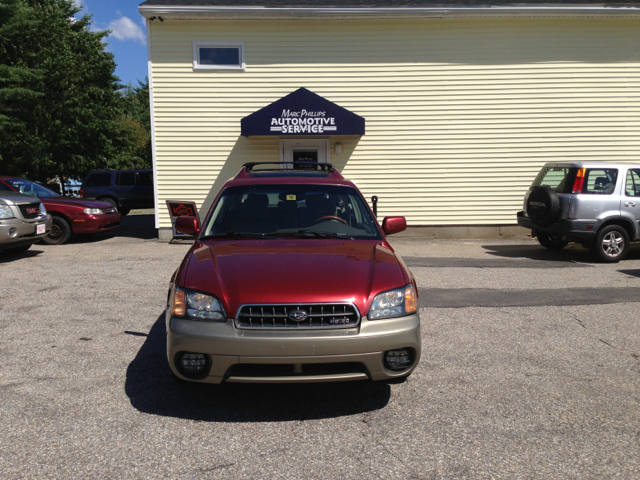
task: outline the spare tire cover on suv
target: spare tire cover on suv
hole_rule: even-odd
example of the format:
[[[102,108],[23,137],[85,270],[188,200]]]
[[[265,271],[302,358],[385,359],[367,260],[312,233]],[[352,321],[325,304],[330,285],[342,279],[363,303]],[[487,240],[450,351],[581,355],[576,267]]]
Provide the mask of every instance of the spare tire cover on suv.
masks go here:
[[[534,224],[543,227],[549,227],[559,218],[560,212],[560,203],[557,193],[553,190],[547,187],[534,187],[530,193],[526,203],[526,213]]]

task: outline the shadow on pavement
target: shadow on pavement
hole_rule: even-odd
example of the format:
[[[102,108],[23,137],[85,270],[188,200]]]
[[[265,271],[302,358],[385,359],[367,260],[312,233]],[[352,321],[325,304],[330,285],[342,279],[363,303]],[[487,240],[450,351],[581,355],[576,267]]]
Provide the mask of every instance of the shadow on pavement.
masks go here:
[[[17,253],[13,253],[6,250],[0,250],[0,263],[7,263],[27,258],[35,257],[43,253],[43,250],[39,250],[37,245],[33,245],[29,250],[23,252]]]
[[[215,385],[197,384],[179,385],[172,380],[166,357],[166,331],[163,311],[153,326],[139,352],[127,369],[125,391],[134,407],[144,413],[204,421],[227,422],[255,422],[296,421],[346,416],[381,409],[388,404],[390,397],[390,386],[384,383],[363,381],[339,383],[262,385],[236,384]],[[124,332],[131,335],[137,332]]]
[[[112,235],[116,237],[130,237],[142,239],[153,239],[157,238],[157,233],[155,227],[155,219],[154,214],[141,214],[139,215],[128,215],[122,218],[121,225],[112,231]]]
[[[640,269],[629,269],[627,270],[618,270],[618,272],[631,276],[635,277],[640,278]]]
[[[549,250],[539,245],[526,244],[526,245],[482,245],[489,255],[507,258],[538,260],[577,263],[597,263],[597,260],[591,255],[590,251],[578,245],[570,245],[561,250]]]
[[[549,250],[541,246],[529,244],[527,245],[484,245],[483,247],[489,255],[511,258],[524,258],[534,260],[556,261],[560,262],[587,263],[596,264],[601,263],[588,249],[576,244],[571,244],[560,250]],[[630,260],[636,260],[640,259],[640,243],[632,243],[626,257],[621,261]]]
[[[157,239],[157,232],[155,228],[155,220],[153,214],[141,214],[139,215],[128,215],[122,218],[121,225],[114,229],[93,234],[77,235],[73,235],[69,243],[88,243],[104,241],[106,239],[116,237],[123,237],[143,239]]]

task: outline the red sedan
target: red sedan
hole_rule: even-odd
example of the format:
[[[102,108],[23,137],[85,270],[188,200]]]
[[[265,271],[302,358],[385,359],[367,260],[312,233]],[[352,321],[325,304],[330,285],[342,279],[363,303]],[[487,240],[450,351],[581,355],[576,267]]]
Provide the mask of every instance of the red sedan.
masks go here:
[[[51,245],[60,245],[66,243],[73,234],[89,234],[108,230],[118,227],[121,222],[121,215],[116,208],[107,203],[98,201],[89,201],[60,195],[42,186],[28,180],[18,177],[0,177],[0,182],[14,191],[39,198],[44,205],[48,213],[52,214],[53,224],[50,234],[42,238],[43,243]]]

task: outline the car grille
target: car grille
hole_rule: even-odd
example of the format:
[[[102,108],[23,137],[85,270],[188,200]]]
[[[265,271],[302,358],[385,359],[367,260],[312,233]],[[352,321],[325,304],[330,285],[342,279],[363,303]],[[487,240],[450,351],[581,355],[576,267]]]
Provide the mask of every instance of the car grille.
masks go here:
[[[19,205],[19,208],[24,219],[32,219],[37,218],[42,216],[42,211],[40,202],[36,204]]]
[[[298,329],[302,328],[323,329],[352,328],[358,325],[360,318],[357,308],[352,304],[279,304],[275,305],[269,304],[255,304],[241,306],[236,319],[237,328],[256,329]],[[295,322],[292,317],[292,312],[304,312],[306,318]]]
[[[109,207],[104,209],[105,214],[115,214],[117,212],[117,208],[115,207]]]

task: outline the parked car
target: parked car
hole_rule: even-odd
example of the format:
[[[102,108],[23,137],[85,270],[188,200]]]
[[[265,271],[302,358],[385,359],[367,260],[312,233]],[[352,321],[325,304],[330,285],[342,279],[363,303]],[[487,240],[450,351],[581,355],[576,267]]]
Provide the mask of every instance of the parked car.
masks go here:
[[[531,230],[541,245],[549,249],[561,249],[570,242],[575,242],[591,249],[598,258],[605,262],[617,262],[626,256],[631,242],[640,240],[640,164],[621,164],[594,162],[563,162],[545,164],[534,180],[524,198],[524,210],[517,214],[518,224]]]
[[[122,215],[127,215],[131,209],[154,208],[153,170],[107,170],[91,172],[87,175],[82,184],[80,192],[80,196],[86,199],[97,200],[109,203],[117,208]]]
[[[41,201],[32,197],[16,193],[0,183],[0,248],[5,252],[16,253],[26,251],[35,243],[48,234],[52,227],[52,218],[47,212]]]
[[[52,217],[52,226],[48,234],[42,238],[43,242],[50,245],[60,245],[66,243],[73,234],[87,234],[105,231],[118,227],[121,222],[121,216],[113,206],[104,202],[98,202],[62,196],[42,186],[23,178],[6,176],[0,176],[0,185],[13,191],[39,198]]]
[[[245,165],[236,177],[222,187],[201,228],[197,217],[179,217],[176,222],[177,231],[198,237],[171,279],[166,314],[168,359],[174,378],[207,383],[238,382],[274,383],[361,380],[401,380],[409,376],[419,362],[421,347],[416,281],[409,269],[384,237],[407,227],[404,217],[386,217],[381,227],[355,184],[343,178],[331,164],[319,164],[320,170],[281,169],[283,164],[251,163]]]

